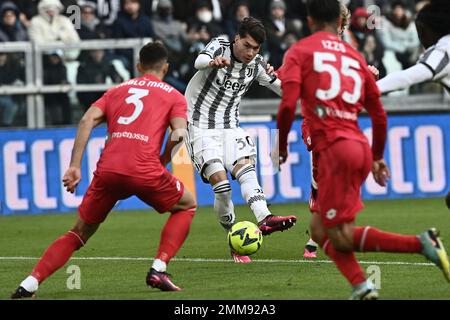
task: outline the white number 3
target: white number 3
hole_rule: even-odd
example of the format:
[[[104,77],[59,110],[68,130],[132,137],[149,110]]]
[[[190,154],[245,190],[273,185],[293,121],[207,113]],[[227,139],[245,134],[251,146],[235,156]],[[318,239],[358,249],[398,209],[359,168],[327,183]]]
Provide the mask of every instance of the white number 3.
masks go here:
[[[128,92],[128,93],[133,94],[124,101],[128,104],[132,104],[136,107],[132,115],[128,117],[119,117],[118,121],[116,121],[120,124],[124,124],[126,125],[130,124],[137,119],[143,110],[144,105],[141,99],[149,94],[149,90],[133,88],[130,88]]]

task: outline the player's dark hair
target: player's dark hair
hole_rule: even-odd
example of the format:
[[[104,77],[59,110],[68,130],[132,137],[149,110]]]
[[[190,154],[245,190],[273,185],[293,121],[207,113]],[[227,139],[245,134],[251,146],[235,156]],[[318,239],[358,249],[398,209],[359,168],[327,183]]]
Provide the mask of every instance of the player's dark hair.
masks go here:
[[[151,42],[142,47],[139,54],[139,61],[142,66],[146,68],[152,69],[161,66],[168,61],[168,51],[163,43],[159,41],[154,41],[156,42]]]
[[[318,22],[327,23],[332,23],[337,22],[340,17],[341,11],[340,2],[337,0],[308,0],[307,7],[308,15]]]
[[[431,0],[431,2],[423,7],[419,12],[416,19],[419,22],[429,27],[437,36],[442,37],[446,35],[450,34],[450,0]]]
[[[261,21],[253,17],[245,17],[241,22],[238,29],[238,33],[241,38],[243,38],[249,35],[259,44],[261,44],[265,42],[266,38],[266,32],[264,26]]]

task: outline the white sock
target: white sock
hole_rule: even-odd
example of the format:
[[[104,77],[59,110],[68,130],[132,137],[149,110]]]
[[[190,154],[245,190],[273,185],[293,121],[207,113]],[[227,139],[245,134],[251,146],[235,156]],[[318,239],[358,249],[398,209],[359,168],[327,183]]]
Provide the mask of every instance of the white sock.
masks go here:
[[[241,186],[241,192],[243,197],[253,212],[258,222],[262,221],[266,217],[272,213],[268,209],[265,196],[261,187],[258,182],[256,173],[254,165],[244,166],[244,167],[236,173],[236,178]]]
[[[39,285],[38,281],[35,277],[31,276],[28,276],[26,279],[21,282],[20,286],[24,288],[26,291],[31,292],[36,292],[38,289],[38,285]]]
[[[231,187],[229,180],[225,180],[220,182],[219,182],[213,186],[213,190],[215,194],[214,210],[218,217],[220,223],[226,230],[230,229],[235,222],[235,218],[234,207],[231,197],[232,194]]]
[[[159,272],[165,272],[167,268],[167,264],[163,261],[159,259],[155,259],[153,263],[152,268]]]
[[[310,238],[306,244],[308,246],[312,246],[317,248],[318,246],[318,244]]]

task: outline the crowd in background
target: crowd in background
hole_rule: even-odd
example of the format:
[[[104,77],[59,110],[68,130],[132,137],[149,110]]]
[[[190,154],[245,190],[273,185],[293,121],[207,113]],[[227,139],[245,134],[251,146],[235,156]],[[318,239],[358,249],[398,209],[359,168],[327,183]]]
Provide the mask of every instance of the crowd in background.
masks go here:
[[[296,41],[310,34],[306,19],[306,0],[39,0],[0,0],[0,42],[25,41],[44,43],[59,41],[74,43],[84,40],[104,39],[145,38],[161,39],[170,51],[171,68],[165,80],[182,92],[195,72],[193,65],[197,55],[213,37],[221,36],[233,40],[239,21],[250,15],[257,17],[265,24],[268,38],[261,51],[265,59],[277,69],[282,63],[284,53]],[[418,38],[414,22],[415,13],[428,1],[424,0],[389,1],[385,0],[342,0],[352,12],[350,24],[344,35],[344,39],[361,52],[369,63],[379,69],[382,77],[386,74],[386,52],[391,52],[391,59],[403,68],[411,66],[417,59],[422,50]],[[123,66],[130,76],[135,76],[131,50],[92,50],[88,51],[68,50],[58,50],[44,54],[44,84],[68,84],[67,63],[77,61],[77,84],[103,84],[108,81],[115,83],[120,82],[127,77],[116,68]],[[44,94],[48,125],[63,125],[72,123],[71,101],[66,93]],[[24,63],[20,55],[0,53],[0,85],[13,85],[24,83]],[[16,125],[15,119],[23,112],[25,103],[22,96],[0,96],[0,126]],[[103,93],[101,92],[80,93],[76,95],[78,104],[85,109]],[[80,24],[78,29],[72,18],[74,11],[69,8],[74,5],[80,8]],[[255,89],[249,92],[249,96],[263,98],[271,94],[266,90]],[[373,5],[379,6],[380,12],[367,11]]]

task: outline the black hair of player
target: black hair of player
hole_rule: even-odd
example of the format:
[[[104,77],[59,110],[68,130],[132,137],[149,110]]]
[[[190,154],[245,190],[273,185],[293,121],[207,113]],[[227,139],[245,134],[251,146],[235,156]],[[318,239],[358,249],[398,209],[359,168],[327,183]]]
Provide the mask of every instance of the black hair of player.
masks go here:
[[[163,66],[168,60],[168,50],[162,42],[158,41],[154,41],[149,43],[142,47],[139,53],[139,61],[142,66],[149,69],[157,69]]]
[[[322,23],[335,23],[339,20],[341,13],[341,8],[339,0],[308,0],[307,7],[308,15],[312,18],[317,22]]]
[[[419,12],[416,19],[416,24],[421,41],[425,48],[427,48],[436,43],[442,37],[450,34],[450,0],[431,0],[430,3],[425,5]]]
[[[261,21],[255,18],[250,16],[243,19],[240,24],[238,28],[237,34],[241,37],[239,38],[244,38],[248,35],[250,35],[257,43],[261,45],[262,44],[266,41],[266,32],[264,26]]]

